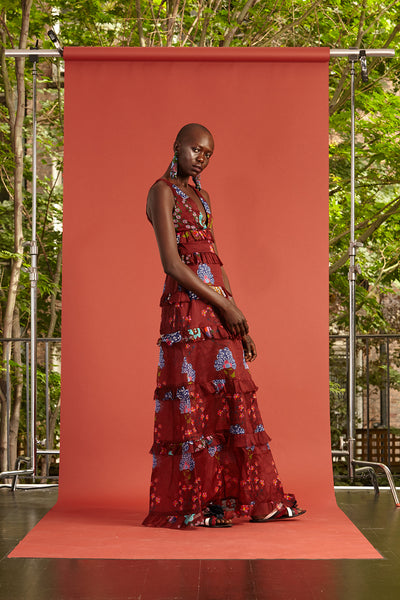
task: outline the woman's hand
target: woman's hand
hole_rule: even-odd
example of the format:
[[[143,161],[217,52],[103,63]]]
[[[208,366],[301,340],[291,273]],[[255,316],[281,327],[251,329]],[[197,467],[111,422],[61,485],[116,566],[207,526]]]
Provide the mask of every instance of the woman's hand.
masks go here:
[[[221,309],[222,316],[225,323],[226,327],[231,334],[237,335],[242,337],[248,335],[249,327],[246,318],[240,310],[234,303],[227,299],[226,305]]]
[[[252,361],[257,357],[257,353],[255,344],[250,335],[246,334],[245,336],[242,336],[242,342],[244,353],[245,359],[248,363]]]

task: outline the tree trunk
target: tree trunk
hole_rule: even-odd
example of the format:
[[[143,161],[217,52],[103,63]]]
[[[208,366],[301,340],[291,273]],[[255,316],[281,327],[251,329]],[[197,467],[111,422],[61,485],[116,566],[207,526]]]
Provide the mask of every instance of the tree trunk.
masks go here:
[[[50,322],[47,334],[48,339],[53,336],[57,320],[58,315],[57,304],[57,290],[60,282],[62,266],[62,249],[60,248],[57,259],[56,271],[54,275],[53,282],[56,288],[51,297],[50,314]]]
[[[10,464],[12,469],[14,468],[17,456],[18,446],[18,437],[20,416],[23,388],[23,376],[21,342],[14,342],[13,346],[14,350],[13,354],[16,365],[14,375],[15,379],[13,404],[10,419],[9,449],[10,459]],[[20,318],[19,309],[16,305],[15,313],[15,317],[13,325],[13,337],[21,337]]]
[[[3,319],[3,337],[8,338],[12,336],[22,262],[23,246],[24,240],[22,223],[23,201],[23,174],[24,158],[23,135],[23,124],[25,113],[25,81],[24,76],[25,58],[15,58],[16,88],[16,95],[12,88],[3,50],[1,60],[1,65],[5,94],[5,100],[8,111],[8,115],[11,134],[11,140],[14,159],[14,252],[19,256],[11,260],[11,273],[6,306]],[[0,446],[0,456],[2,467],[7,463],[7,408],[4,393],[4,382],[0,382],[2,386],[1,401]],[[22,14],[19,48],[26,49],[29,29],[29,22],[32,0],[21,0]],[[1,28],[2,45],[6,45],[6,32]],[[5,350],[8,343],[4,344],[3,362],[6,358]],[[18,428],[16,421],[13,426]]]
[[[6,397],[2,389],[0,389],[0,402],[1,400],[0,409],[0,472],[6,471],[8,470],[7,447],[8,449],[7,430],[8,417],[7,410],[7,404]]]

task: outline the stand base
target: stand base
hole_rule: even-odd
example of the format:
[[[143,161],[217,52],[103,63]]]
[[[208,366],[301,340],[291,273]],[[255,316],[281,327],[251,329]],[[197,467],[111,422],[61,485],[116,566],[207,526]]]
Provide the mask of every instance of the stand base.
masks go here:
[[[346,450],[332,450],[332,456],[345,457],[347,458],[349,476],[351,476],[353,471],[356,474],[368,472],[370,475],[376,494],[379,494],[379,487],[374,468],[375,469],[381,469],[385,473],[392,495],[396,507],[400,509],[400,502],[397,493],[392,474],[388,466],[382,463],[369,461],[353,460],[350,461],[350,453]],[[353,470],[356,465],[360,465],[361,468]]]

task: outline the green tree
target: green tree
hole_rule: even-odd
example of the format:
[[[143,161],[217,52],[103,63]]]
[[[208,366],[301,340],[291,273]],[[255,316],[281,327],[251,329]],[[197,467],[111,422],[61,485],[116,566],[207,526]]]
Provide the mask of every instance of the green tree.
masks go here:
[[[384,5],[376,0],[334,0],[328,3],[318,0],[138,0],[131,2],[125,0],[56,0],[50,4],[44,0],[23,0],[16,6],[15,0],[3,0],[0,19],[1,47],[33,46],[38,38],[44,47],[52,47],[45,33],[50,27],[57,30],[63,45],[105,46],[277,46],[390,47],[397,51],[396,59],[369,59],[369,83],[361,83],[359,68],[356,76],[357,236],[364,245],[358,256],[364,274],[358,279],[357,294],[358,328],[367,331],[386,331],[389,326],[381,307],[381,300],[387,292],[393,294],[399,288],[400,160],[398,151],[400,63],[400,4],[395,0]],[[26,94],[30,98],[31,68],[22,59],[7,61],[2,52],[0,88],[0,171],[1,263],[0,324],[4,337],[24,335],[30,330],[29,278],[22,268],[25,259],[23,242],[30,238],[31,189],[30,184],[30,107],[25,105]],[[39,291],[39,335],[59,335],[61,256],[61,189],[57,184],[62,168],[61,154],[63,93],[58,61],[40,60],[39,146],[43,163],[39,178]],[[347,324],[347,257],[350,211],[350,76],[348,60],[342,58],[330,60],[330,109],[331,131],[330,149],[331,299],[331,326],[339,331]],[[22,388],[20,373],[21,350],[16,343],[11,350],[15,366],[11,406],[15,454]],[[0,383],[2,441],[0,445],[1,469],[4,465],[5,390],[3,377]],[[54,415],[58,410],[58,401],[54,400]]]
[[[26,48],[43,30],[43,18],[32,10],[32,0],[24,0],[19,8],[12,2],[6,2],[0,16],[1,53],[0,75],[0,233],[1,237],[0,254],[0,327],[3,338],[19,338],[28,334],[30,329],[30,280],[27,272],[29,249],[25,242],[31,239],[31,167],[32,105],[26,98],[30,96],[31,68],[23,57],[10,61],[4,55],[4,47]],[[57,77],[50,77],[49,64],[40,73],[39,86],[40,110],[38,116],[39,159],[38,204],[39,280],[38,327],[40,336],[51,336],[60,332],[58,315],[60,307],[58,299],[61,271],[61,212],[62,208],[61,189],[56,186],[58,178],[51,173],[61,168],[62,121],[61,116],[62,100],[61,89],[56,86]],[[24,347],[20,342],[4,342],[2,350],[2,365],[0,373],[0,471],[14,466],[16,456],[24,387],[22,370]],[[7,404],[6,359],[11,360],[11,404]],[[10,425],[10,436],[7,441],[7,421]],[[58,413],[58,401],[54,406],[54,413]]]

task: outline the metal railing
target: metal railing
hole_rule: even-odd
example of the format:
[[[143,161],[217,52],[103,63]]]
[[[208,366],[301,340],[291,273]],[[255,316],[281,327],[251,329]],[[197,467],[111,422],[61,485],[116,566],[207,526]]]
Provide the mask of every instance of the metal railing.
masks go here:
[[[356,336],[356,439],[355,458],[360,461],[366,460],[386,463],[393,469],[400,468],[400,335],[390,334],[365,334]],[[29,453],[30,443],[33,433],[31,429],[30,378],[30,338],[0,338],[3,349],[2,391],[6,406],[2,413],[6,420],[1,427],[6,432],[2,449],[7,453],[6,468],[0,475],[0,479],[13,478],[23,464],[31,464]],[[54,413],[58,401],[61,342],[61,338],[40,338],[38,342],[38,396],[36,421],[40,424],[34,441],[35,453],[39,458],[38,467],[31,475],[23,477],[33,482],[57,480],[57,475],[51,472],[59,453],[58,443],[52,448],[49,440],[53,423],[54,430]],[[345,437],[348,424],[347,388],[349,361],[349,339],[347,335],[330,335],[330,376],[338,391],[331,406],[331,425],[333,437],[333,446],[338,457],[343,447],[339,441]],[[19,366],[23,381],[24,406],[21,412],[19,439],[20,443],[16,457],[11,455],[11,420],[14,400],[13,393],[15,386],[15,370]],[[11,358],[14,343],[20,343],[24,363],[17,366]]]
[[[361,334],[356,336],[356,370],[355,427],[356,435],[355,458],[361,460],[384,462],[392,468],[400,467],[400,334]],[[345,335],[330,335],[330,379],[341,391],[331,401],[331,424],[334,434],[333,445],[337,447],[340,431],[345,436],[348,423],[348,408],[347,404],[348,390],[349,350],[349,337]]]
[[[5,468],[0,474],[0,480],[11,481],[14,489],[19,475],[32,483],[56,481],[59,477],[51,471],[58,462],[59,448],[54,446],[54,433],[58,427],[59,419],[61,338],[38,338],[37,343],[37,382],[38,391],[35,415],[32,419],[30,347],[31,340],[27,338],[0,338],[3,350],[1,379],[2,399],[3,404],[1,430],[1,446]],[[19,350],[20,362],[14,361],[13,345],[20,344]],[[15,431],[18,426],[18,440]],[[28,467],[21,470],[21,465]]]

